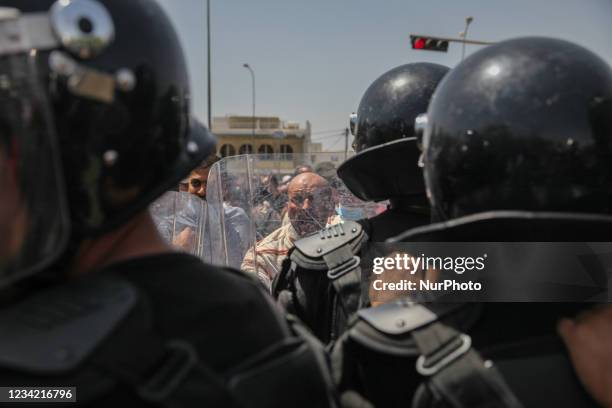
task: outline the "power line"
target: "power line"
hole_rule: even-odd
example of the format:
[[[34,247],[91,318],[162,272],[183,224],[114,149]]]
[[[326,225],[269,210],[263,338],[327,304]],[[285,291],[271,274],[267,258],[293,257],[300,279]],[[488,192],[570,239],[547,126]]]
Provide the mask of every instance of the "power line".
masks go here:
[[[328,149],[330,150],[337,144],[344,139],[344,134],[343,134],[339,136],[338,136],[336,140],[330,145]]]
[[[330,133],[335,132],[339,132],[345,130],[343,129],[333,129],[331,130],[323,130],[316,132],[312,132],[311,135],[316,135]]]
[[[339,135],[344,135],[344,132],[337,132],[335,133],[323,136],[316,138],[310,139],[313,141],[318,141],[327,139],[335,137]]]

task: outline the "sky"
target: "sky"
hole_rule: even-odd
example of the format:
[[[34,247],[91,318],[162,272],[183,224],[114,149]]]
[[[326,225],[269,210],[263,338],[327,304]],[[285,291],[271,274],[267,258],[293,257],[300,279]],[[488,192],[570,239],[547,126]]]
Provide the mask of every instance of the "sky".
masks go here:
[[[455,37],[464,29],[466,16],[475,17],[468,31],[468,39],[495,41],[524,36],[545,36],[565,39],[587,47],[612,65],[612,0],[296,0],[211,0],[212,116],[224,116],[230,114],[251,115],[252,106],[251,75],[242,65],[248,62],[254,70],[256,81],[256,116],[278,116],[284,120],[300,122],[303,127],[307,119],[312,123],[313,141],[322,142],[326,149],[339,151],[344,148],[341,132],[348,124],[349,114],[357,109],[361,97],[371,82],[387,71],[399,65],[414,62],[434,62],[452,67],[461,61],[461,44],[451,43],[447,53],[411,50],[409,38],[410,33]],[[206,0],[158,0],[170,16],[180,37],[188,63],[192,85],[193,109],[196,116],[207,123]],[[468,45],[466,55],[478,50],[479,46]]]

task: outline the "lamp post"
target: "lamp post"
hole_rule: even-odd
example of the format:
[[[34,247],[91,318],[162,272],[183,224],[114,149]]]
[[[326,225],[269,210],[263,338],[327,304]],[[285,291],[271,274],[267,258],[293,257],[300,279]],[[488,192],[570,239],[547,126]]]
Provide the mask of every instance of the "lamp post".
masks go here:
[[[467,37],[469,26],[473,21],[475,17],[470,16],[468,18],[467,16],[465,21],[466,23],[464,31],[461,33],[461,37],[465,40],[467,39]],[[466,44],[464,40],[462,47],[462,60],[464,59],[465,55]]]
[[[210,12],[210,0],[207,0],[207,96],[208,118],[208,128],[212,131],[212,112],[211,89],[211,47]]]
[[[250,153],[254,153],[255,149],[255,117],[256,99],[255,76],[254,70],[252,68],[248,63],[243,63],[243,67],[249,70],[252,78],[252,150],[254,150]]]

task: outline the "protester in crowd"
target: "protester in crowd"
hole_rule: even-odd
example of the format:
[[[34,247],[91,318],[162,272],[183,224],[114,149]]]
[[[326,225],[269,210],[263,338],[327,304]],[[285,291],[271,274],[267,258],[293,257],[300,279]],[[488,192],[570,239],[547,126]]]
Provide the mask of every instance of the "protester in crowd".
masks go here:
[[[314,170],[312,166],[308,165],[302,165],[298,167],[295,170],[293,175],[294,177],[300,174],[308,172],[314,172]]]
[[[196,195],[203,199],[206,199],[206,193],[208,181],[210,170],[213,165],[220,160],[220,157],[213,153],[205,159],[203,163],[191,172],[188,178],[188,193]]]
[[[223,201],[222,205],[224,214],[223,219],[225,231],[225,235],[230,244],[226,246],[230,252],[228,256],[231,266],[238,268],[240,266],[239,262],[244,256],[249,246],[250,238],[252,234],[252,227],[251,222],[246,212],[242,208],[230,205],[227,201],[227,197],[222,197]],[[206,200],[208,181],[209,176],[212,166],[221,159],[214,153],[209,156],[195,169],[190,174],[188,178],[188,192],[199,197],[204,200]],[[192,227],[187,227],[179,233],[173,242],[174,245],[180,248],[192,248],[195,241],[200,241],[202,245],[208,247],[208,252],[207,259],[211,259],[210,251],[214,251],[215,245],[206,241],[208,240],[207,233],[210,227],[208,224],[203,231],[203,237],[195,237],[195,231]],[[215,217],[215,213],[209,213],[207,223],[220,217]]]
[[[320,176],[311,172],[306,172],[294,177],[288,187],[288,215],[289,223],[280,227],[267,236],[248,252],[243,261],[241,269],[254,274],[269,288],[272,280],[280,269],[282,263],[295,240],[314,232],[328,225],[334,213],[334,208],[332,198],[332,190],[328,182]]]

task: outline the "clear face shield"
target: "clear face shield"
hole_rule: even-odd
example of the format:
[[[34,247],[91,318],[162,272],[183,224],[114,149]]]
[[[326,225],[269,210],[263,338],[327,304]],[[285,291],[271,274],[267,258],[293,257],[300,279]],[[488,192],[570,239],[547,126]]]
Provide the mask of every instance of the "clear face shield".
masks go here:
[[[30,22],[13,9],[0,8],[0,287],[25,277],[43,268],[57,259],[63,251],[68,238],[69,226],[62,182],[62,177],[51,109],[46,97],[46,86],[38,82],[40,78],[35,67],[36,43],[30,37],[32,30],[27,27]]]

